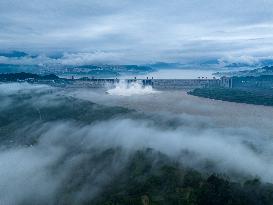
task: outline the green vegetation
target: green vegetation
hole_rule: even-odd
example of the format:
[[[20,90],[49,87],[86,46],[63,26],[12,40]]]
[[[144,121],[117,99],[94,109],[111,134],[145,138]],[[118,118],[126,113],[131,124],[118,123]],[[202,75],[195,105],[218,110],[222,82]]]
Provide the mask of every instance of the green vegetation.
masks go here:
[[[107,120],[118,117],[122,115],[124,116],[133,111],[119,107],[109,107],[96,104],[91,102],[53,93],[49,90],[41,93],[34,93],[36,92],[28,93],[13,94],[6,96],[0,96],[0,98],[5,105],[5,99],[9,104],[9,106],[0,105],[0,142],[3,144],[9,142],[13,143],[17,142],[25,144],[31,144],[36,141],[36,138],[31,135],[27,135],[25,131],[20,134],[16,132],[18,129],[28,125],[33,125],[34,127],[38,127],[44,123],[59,121],[71,121],[76,122],[79,124],[87,124],[99,121]]]
[[[78,146],[82,143],[68,143],[71,138],[66,141],[64,136],[63,141],[69,148],[67,152],[55,162],[45,168],[53,177],[57,173],[67,172],[62,177],[62,182],[58,187],[58,191],[51,204],[114,205],[273,205],[273,185],[263,183],[259,179],[253,178],[246,181],[234,181],[225,176],[217,174],[203,172],[185,167],[180,161],[153,149],[144,149],[127,152],[119,146],[107,147],[95,147],[88,149]],[[42,92],[27,92],[12,94],[0,95],[2,102],[0,106],[0,137],[1,148],[5,145],[16,148],[30,145],[34,147],[43,131],[39,132],[39,128],[46,123],[72,121],[81,125],[122,117],[132,118],[134,111],[118,107],[109,107],[100,105],[87,101],[65,96],[51,90],[46,90]],[[27,202],[22,204],[45,204],[42,202]]]
[[[45,75],[41,75],[29,73],[22,72],[20,73],[14,73],[0,74],[0,81],[9,82],[16,82],[18,80],[25,80],[29,79],[40,80],[58,80],[59,78],[59,77],[53,74]]]
[[[232,102],[244,103],[258,105],[273,106],[273,91],[269,92],[268,90],[264,91],[260,90],[253,90],[249,89],[247,90],[237,89],[217,88],[199,88],[192,91],[188,92],[188,94],[201,97]]]
[[[149,149],[138,151],[130,158],[129,162],[120,175],[116,176],[114,180],[107,186],[97,199],[87,204],[124,205],[182,205],[250,205],[273,204],[273,184],[263,184],[257,179],[255,179],[240,183],[232,182],[229,178],[213,174],[208,176],[200,174],[198,171],[184,168],[174,161],[170,160],[167,156]],[[113,150],[108,153],[113,156]]]

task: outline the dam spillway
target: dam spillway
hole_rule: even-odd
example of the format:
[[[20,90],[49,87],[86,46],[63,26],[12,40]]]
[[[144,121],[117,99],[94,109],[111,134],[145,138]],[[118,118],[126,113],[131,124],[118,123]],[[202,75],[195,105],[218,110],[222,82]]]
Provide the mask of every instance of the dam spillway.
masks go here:
[[[77,88],[83,87],[90,88],[96,88],[113,87],[117,84],[122,82],[127,84],[134,83],[138,83],[142,85],[143,86],[150,86],[154,88],[155,89],[161,90],[168,89],[191,89],[209,87],[229,87],[229,89],[232,85],[229,78],[213,79],[135,79],[123,79],[125,80],[117,79],[98,79],[83,78],[79,79],[75,79],[71,80],[68,86],[68,87]]]

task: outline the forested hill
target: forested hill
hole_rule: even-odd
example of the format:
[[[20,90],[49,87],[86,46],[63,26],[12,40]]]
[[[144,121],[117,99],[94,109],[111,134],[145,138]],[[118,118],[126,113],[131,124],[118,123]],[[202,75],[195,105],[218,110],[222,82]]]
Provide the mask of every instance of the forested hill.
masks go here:
[[[0,81],[11,82],[17,81],[20,80],[34,79],[35,80],[55,80],[60,79],[59,77],[53,74],[45,75],[41,75],[29,73],[22,72],[20,73],[12,73],[0,74]]]

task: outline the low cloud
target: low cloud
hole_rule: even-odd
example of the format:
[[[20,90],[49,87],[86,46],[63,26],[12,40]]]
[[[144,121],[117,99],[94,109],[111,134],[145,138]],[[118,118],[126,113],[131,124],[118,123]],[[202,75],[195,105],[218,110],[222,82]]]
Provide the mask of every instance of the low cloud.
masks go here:
[[[220,67],[233,66],[236,68],[236,64],[239,67],[252,67],[257,66],[259,67],[269,65],[273,62],[273,58],[272,56],[262,57],[248,56],[250,55],[236,56],[228,55],[218,59],[218,63]]]
[[[273,182],[272,152],[273,148],[272,133],[272,108],[214,101],[185,95],[181,92],[158,92],[141,95],[124,96],[107,94],[103,91],[82,90],[53,90],[50,96],[46,91],[48,87],[39,87],[23,84],[7,84],[0,87],[1,98],[8,99],[15,95],[20,96],[31,94],[23,101],[12,101],[6,105],[6,109],[21,111],[14,105],[27,104],[30,108],[51,109],[50,115],[54,115],[61,106],[64,110],[64,103],[72,103],[65,100],[73,95],[73,99],[93,102],[107,106],[111,106],[112,112],[119,106],[137,110],[137,112],[123,114],[110,118],[87,122],[83,120],[65,119],[60,115],[58,119],[46,121],[42,117],[40,120],[35,109],[32,110],[37,115],[26,116],[24,123],[16,125],[16,129],[11,132],[13,139],[21,139],[22,141],[6,143],[2,143],[0,147],[0,180],[1,188],[0,199],[7,204],[27,204],[31,203],[42,204],[64,204],[68,201],[78,203],[90,200],[97,196],[118,173],[120,173],[130,158],[136,151],[151,148],[162,153],[186,166],[194,168],[204,172],[213,172],[224,173],[237,180],[234,176],[247,177],[259,177],[266,182]],[[94,106],[94,113],[104,113],[106,107]],[[74,117],[79,114],[77,110],[83,109],[75,107]],[[33,90],[37,90],[39,98],[35,97]],[[5,86],[9,86],[10,90],[4,90]],[[47,103],[35,102],[38,99]],[[208,161],[213,167],[207,167]],[[53,111],[54,105],[57,110]]]
[[[61,57],[57,58],[52,58],[45,55],[31,56],[17,57],[13,57],[9,58],[9,57],[0,56],[0,63],[4,64],[23,65],[39,65],[43,66],[52,65],[50,66],[59,65],[73,65],[71,66],[80,65],[93,64],[110,63],[114,63],[115,59],[119,58],[120,54],[108,52],[95,52],[91,53],[64,53]]]

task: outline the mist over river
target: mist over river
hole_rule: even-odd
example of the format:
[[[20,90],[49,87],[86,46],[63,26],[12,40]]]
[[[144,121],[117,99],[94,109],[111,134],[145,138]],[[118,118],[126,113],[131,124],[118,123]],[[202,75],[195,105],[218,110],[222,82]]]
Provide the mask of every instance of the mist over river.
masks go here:
[[[137,172],[139,166],[128,166],[132,163],[138,162],[135,158],[143,149],[145,154],[138,159],[149,158],[149,166],[157,172],[162,163],[169,165],[173,161],[180,166],[197,170],[204,174],[218,173],[227,175],[231,179],[239,182],[257,177],[264,183],[273,182],[273,118],[273,107],[258,106],[218,101],[200,98],[188,95],[183,91],[158,91],[148,87],[144,88],[137,85],[126,86],[122,84],[110,89],[62,89],[41,85],[33,85],[25,83],[2,83],[0,87],[0,134],[1,138],[0,151],[0,199],[7,204],[56,204],[83,203],[98,200],[111,184],[114,188],[118,183],[114,181],[118,179],[131,180],[131,168]],[[146,171],[140,178],[147,175]],[[129,184],[125,181],[124,186]]]

